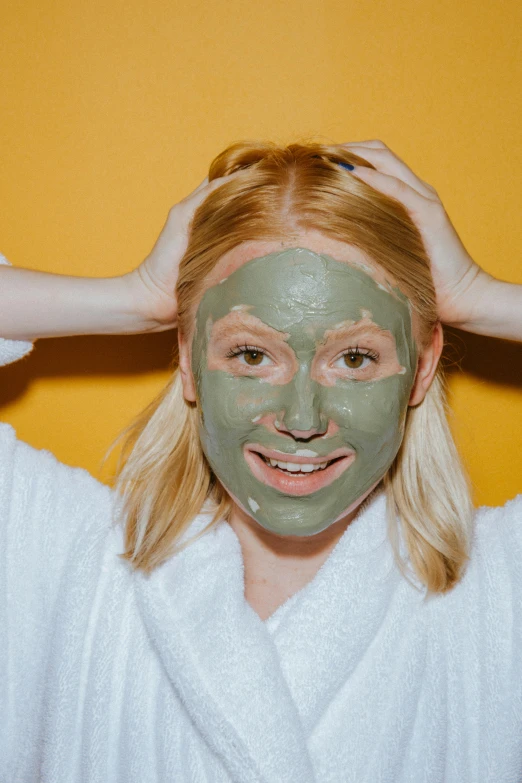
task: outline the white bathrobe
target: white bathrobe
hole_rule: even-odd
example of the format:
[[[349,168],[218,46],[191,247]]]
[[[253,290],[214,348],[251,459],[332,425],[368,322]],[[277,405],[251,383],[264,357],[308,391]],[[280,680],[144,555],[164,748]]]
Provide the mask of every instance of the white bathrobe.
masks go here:
[[[12,427],[0,424],[0,783],[477,783],[520,783],[522,779],[522,495],[502,507],[477,512],[472,557],[464,578],[451,593],[424,601],[425,590],[409,584],[396,569],[386,534],[385,497],[378,493],[367,501],[313,580],[263,622],[245,600],[243,561],[238,537],[225,521],[145,578],[116,556],[123,551],[122,530],[111,523],[114,495],[85,471],[60,464],[51,454],[19,442]],[[209,523],[204,513],[195,519],[187,537]],[[12,361],[17,347],[8,346]]]
[[[341,783],[519,783],[522,779],[522,495],[502,508],[479,511],[472,557],[465,577],[451,593],[428,600],[397,572],[386,537],[385,498],[378,493],[362,510],[312,581],[263,622],[245,600],[241,548],[233,530],[225,521],[145,578],[116,556],[123,551],[121,529],[111,524],[112,492],[81,469],[71,468],[17,440],[10,425],[0,425],[1,687],[0,782],[5,783],[225,783]],[[196,517],[188,536],[208,523],[209,517]]]

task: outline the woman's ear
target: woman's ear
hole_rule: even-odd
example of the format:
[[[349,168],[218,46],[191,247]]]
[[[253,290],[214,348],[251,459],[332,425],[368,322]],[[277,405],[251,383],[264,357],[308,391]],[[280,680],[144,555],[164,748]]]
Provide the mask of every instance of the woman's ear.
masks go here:
[[[436,371],[443,347],[443,331],[440,322],[437,322],[433,330],[432,337],[430,342],[421,353],[419,358],[415,380],[410,394],[409,405],[414,406],[422,402],[430,386]]]
[[[182,334],[178,330],[179,362],[179,367],[181,375],[184,397],[187,402],[196,402],[196,390],[191,365],[190,346]]]

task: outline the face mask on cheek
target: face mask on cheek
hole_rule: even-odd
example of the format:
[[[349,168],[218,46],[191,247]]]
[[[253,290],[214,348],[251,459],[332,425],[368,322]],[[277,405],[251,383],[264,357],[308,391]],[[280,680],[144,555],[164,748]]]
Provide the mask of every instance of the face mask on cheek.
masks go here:
[[[263,527],[281,535],[303,536],[317,534],[342,517],[388,470],[400,447],[409,397],[415,374],[417,354],[413,339],[409,302],[400,291],[379,284],[361,269],[305,249],[291,249],[249,261],[221,283],[207,290],[199,305],[192,348],[192,368],[196,381],[201,418],[200,437],[203,450],[217,478],[239,505]],[[380,369],[346,370],[343,359],[334,357],[335,352],[354,347],[355,337],[337,338],[338,329],[362,326],[365,322],[387,334],[395,359],[380,360]],[[279,353],[266,372],[262,364],[246,367],[239,349],[256,347],[275,353]],[[328,346],[331,339],[338,340],[328,356]],[[361,349],[365,351],[368,340],[360,336]],[[257,323],[262,333],[253,334]],[[260,357],[250,350],[250,359]]]

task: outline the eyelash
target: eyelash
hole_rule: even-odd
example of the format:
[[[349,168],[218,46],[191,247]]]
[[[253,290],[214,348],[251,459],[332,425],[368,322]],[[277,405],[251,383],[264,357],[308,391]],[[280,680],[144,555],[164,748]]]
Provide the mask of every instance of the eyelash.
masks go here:
[[[230,349],[230,350],[226,355],[227,358],[233,358],[239,356],[244,353],[249,352],[255,352],[263,355],[263,356],[267,355],[265,351],[255,346],[251,345],[237,345],[234,349]]]
[[[361,350],[357,345],[355,348],[351,348],[343,352],[338,358],[349,355],[361,355],[366,357],[374,361],[379,361],[379,355],[375,351],[369,350]]]
[[[255,352],[263,355],[263,356],[267,355],[266,352],[256,346],[250,345],[237,345],[235,348],[231,349],[227,352],[226,357],[231,359],[237,357],[246,352]],[[375,351],[369,350],[361,350],[357,345],[355,348],[351,348],[343,352],[338,358],[349,355],[361,355],[366,357],[375,362],[379,360],[379,356]]]

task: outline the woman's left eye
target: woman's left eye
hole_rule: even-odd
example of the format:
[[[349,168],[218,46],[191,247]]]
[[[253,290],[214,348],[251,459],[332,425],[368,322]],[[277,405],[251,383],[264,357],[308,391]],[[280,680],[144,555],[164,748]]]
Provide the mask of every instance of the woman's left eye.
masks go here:
[[[338,358],[334,363],[334,367],[345,369],[347,368],[356,370],[363,369],[369,366],[371,362],[376,361],[377,357],[370,353],[362,352],[358,350],[349,350]]]
[[[267,359],[266,355],[259,351],[253,350],[246,350],[241,354],[241,358],[245,361],[244,362],[250,366],[259,366],[263,364],[263,360]]]

